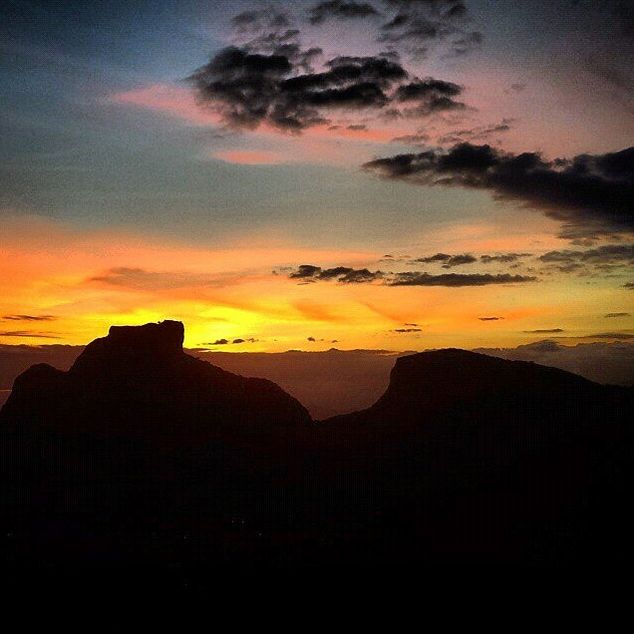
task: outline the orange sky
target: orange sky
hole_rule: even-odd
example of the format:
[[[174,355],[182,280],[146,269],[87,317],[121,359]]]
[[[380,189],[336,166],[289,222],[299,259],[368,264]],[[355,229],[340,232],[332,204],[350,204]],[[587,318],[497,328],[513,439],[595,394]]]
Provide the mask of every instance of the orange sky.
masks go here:
[[[280,242],[267,247],[246,237],[222,249],[192,245],[120,231],[81,231],[57,222],[23,218],[3,221],[0,263],[0,312],[2,316],[0,342],[5,344],[84,343],[105,333],[110,324],[137,324],[169,318],[185,321],[187,347],[212,347],[215,340],[254,339],[238,345],[227,345],[222,348],[231,351],[276,351],[289,349],[382,348],[397,350],[452,346],[512,346],[548,336],[530,330],[562,329],[571,338],[605,330],[604,313],[621,311],[631,305],[631,293],[603,280],[543,275],[539,282],[462,288],[430,287],[390,287],[379,281],[369,284],[341,284],[334,282],[303,284],[288,278],[288,270],[304,263],[388,270],[397,264],[380,260],[382,253],[303,248]],[[451,238],[428,235],[429,245],[438,240],[458,251],[475,253],[533,250],[538,242],[541,252],[555,248],[560,240],[545,234],[537,241],[535,233],[498,237],[492,228],[477,226],[456,228]],[[22,315],[46,319],[26,321],[6,317]],[[480,321],[485,316],[502,317],[497,321]]]

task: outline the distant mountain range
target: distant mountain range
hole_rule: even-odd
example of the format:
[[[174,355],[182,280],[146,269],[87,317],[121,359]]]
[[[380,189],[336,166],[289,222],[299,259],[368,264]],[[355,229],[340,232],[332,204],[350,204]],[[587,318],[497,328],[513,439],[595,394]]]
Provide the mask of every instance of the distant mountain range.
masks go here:
[[[227,352],[202,348],[186,350],[188,354],[207,361],[230,372],[272,380],[300,401],[317,420],[366,408],[373,404],[387,388],[390,373],[396,358],[412,352],[393,352],[382,350],[363,350],[289,351],[278,353],[250,352]],[[599,383],[630,386],[634,384],[634,343],[627,341],[606,341],[566,345],[554,340],[543,340],[512,348],[481,348],[473,351],[502,358],[530,361],[566,370]],[[17,376],[34,364],[46,363],[63,370],[69,369],[85,346],[53,345],[0,345],[0,406],[4,403]]]
[[[305,407],[270,380],[242,378],[183,352],[183,324],[168,321],[136,327],[112,327],[108,336],[90,343],[66,372],[38,363],[19,376],[0,416],[0,531],[0,560],[7,566],[79,567],[169,571],[204,578],[211,571],[314,570],[504,564],[536,566],[634,563],[630,499],[634,478],[633,389],[598,384],[561,370],[454,349],[415,353],[397,358],[385,393],[368,409],[314,423]]]

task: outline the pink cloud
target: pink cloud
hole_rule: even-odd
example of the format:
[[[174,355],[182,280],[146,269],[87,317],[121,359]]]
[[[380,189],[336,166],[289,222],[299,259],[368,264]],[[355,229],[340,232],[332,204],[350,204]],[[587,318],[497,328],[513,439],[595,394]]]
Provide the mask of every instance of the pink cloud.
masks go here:
[[[253,150],[221,150],[210,155],[214,158],[230,163],[246,165],[256,165],[277,164],[285,161],[278,153],[269,151]]]
[[[117,93],[110,97],[110,102],[123,105],[130,105],[163,113],[183,120],[195,125],[221,125],[221,118],[211,110],[201,107],[196,101],[192,91],[185,87],[167,84],[153,84],[140,88]]]

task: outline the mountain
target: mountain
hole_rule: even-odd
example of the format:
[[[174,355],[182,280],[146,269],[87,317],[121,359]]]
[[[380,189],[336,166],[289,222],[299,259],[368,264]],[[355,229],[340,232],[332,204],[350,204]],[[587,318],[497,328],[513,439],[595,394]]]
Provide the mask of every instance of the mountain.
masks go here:
[[[397,359],[385,394],[369,409],[315,423],[297,401],[268,380],[242,378],[183,353],[183,324],[164,322],[137,327],[112,327],[108,336],[91,343],[66,373],[38,364],[16,379],[13,392],[0,413],[1,499],[0,557],[5,565],[128,570],[194,577],[205,584],[212,570],[227,576],[266,571],[323,571],[392,568],[419,570],[423,567],[511,564],[527,566],[633,564],[631,498],[634,481],[633,390],[600,385],[561,370],[453,349],[414,354]]]
[[[326,420],[321,427],[333,454],[344,455],[353,472],[360,475],[355,486],[383,500],[397,498],[392,509],[400,544],[389,546],[399,552],[406,542],[411,556],[433,563],[519,563],[537,565],[605,562],[613,564],[634,555],[627,531],[633,526],[628,496],[634,481],[634,442],[632,421],[634,390],[619,387],[603,386],[564,371],[521,361],[509,361],[462,350],[448,349],[411,355],[397,359],[386,393],[368,410]]]
[[[66,373],[45,364],[34,365],[15,380],[12,393],[0,413],[0,521],[3,535],[18,535],[28,546],[19,561],[31,565],[53,566],[95,564],[119,560],[140,565],[153,561],[155,543],[163,543],[160,560],[165,564],[175,543],[182,547],[183,535],[196,529],[206,536],[223,534],[232,517],[268,514],[267,504],[281,504],[268,492],[283,489],[272,485],[278,478],[284,480],[295,461],[293,452],[313,423],[302,405],[269,380],[240,377],[183,353],[183,324],[167,321],[138,327],[112,327],[108,335],[89,344]],[[10,561],[17,556],[13,544],[3,542],[0,551]],[[138,534],[145,536],[137,545]]]
[[[390,352],[378,350],[346,350],[265,352],[238,352],[235,345],[230,352],[200,348],[184,350],[189,354],[235,374],[269,379],[296,398],[306,407],[313,418],[319,420],[368,408],[377,400],[387,387],[391,370],[397,357],[412,354],[412,352]],[[627,342],[601,342],[566,345],[546,340],[511,348],[477,349],[473,352],[514,360],[532,361],[539,364],[563,369],[599,383],[629,386],[634,385],[634,344]],[[0,407],[8,399],[14,379],[34,364],[46,363],[62,370],[68,370],[83,350],[85,346],[55,345],[0,345]]]
[[[77,432],[114,437],[135,437],[147,442],[186,444],[206,442],[221,433],[230,433],[237,437],[271,436],[293,427],[309,424],[310,418],[305,408],[276,385],[266,379],[249,379],[222,370],[183,352],[184,327],[180,322],[166,321],[137,327],[111,327],[107,337],[98,339],[89,344],[66,373],[45,364],[36,364],[17,378],[10,397],[2,410],[2,419],[7,427],[17,420],[20,425],[35,424],[40,428],[62,433]]]

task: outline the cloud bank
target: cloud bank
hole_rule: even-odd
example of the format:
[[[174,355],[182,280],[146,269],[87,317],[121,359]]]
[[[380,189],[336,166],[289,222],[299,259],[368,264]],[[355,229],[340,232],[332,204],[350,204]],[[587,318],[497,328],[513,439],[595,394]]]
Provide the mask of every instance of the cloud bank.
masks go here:
[[[598,155],[581,154],[571,159],[546,160],[538,153],[511,154],[485,145],[461,143],[448,150],[433,149],[417,153],[401,154],[368,162],[363,166],[367,171],[387,179],[400,180],[420,185],[470,188],[488,190],[499,198],[521,202],[544,211],[546,215],[562,222],[564,237],[594,237],[634,231],[634,147],[615,152]]]

